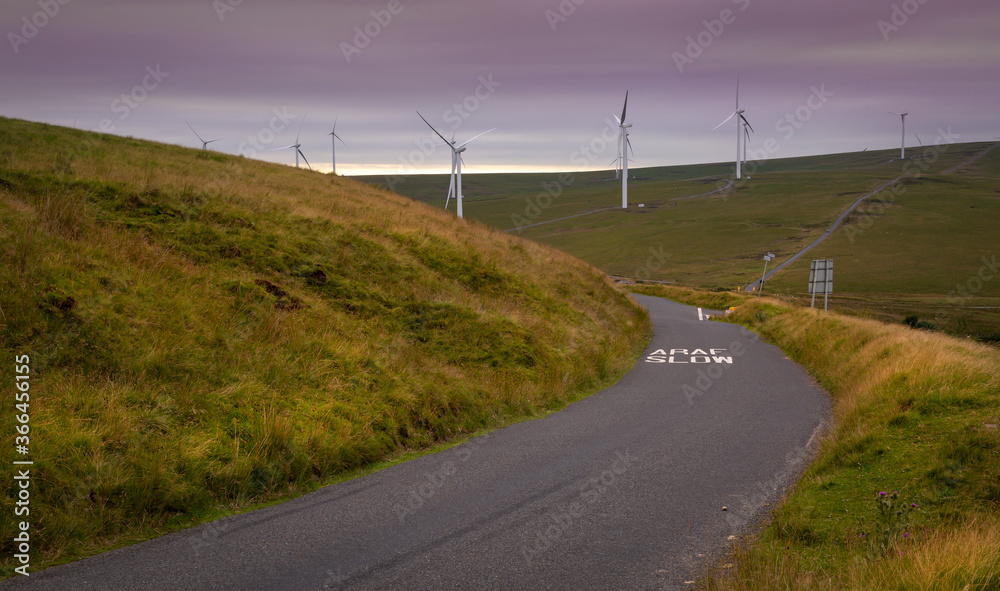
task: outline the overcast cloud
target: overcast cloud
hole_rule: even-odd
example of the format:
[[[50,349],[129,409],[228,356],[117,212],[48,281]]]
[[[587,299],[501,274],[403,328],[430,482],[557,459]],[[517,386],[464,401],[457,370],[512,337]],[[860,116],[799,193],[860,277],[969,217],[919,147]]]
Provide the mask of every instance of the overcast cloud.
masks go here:
[[[103,125],[114,133],[200,148],[186,120],[217,150],[293,164],[293,153],[264,151],[291,143],[301,122],[303,150],[315,167],[330,170],[330,127],[339,115],[338,172],[444,172],[451,162],[442,148],[417,157],[418,143],[432,136],[414,112],[418,110],[443,132],[464,139],[494,127],[499,129],[474,143],[466,155],[467,170],[576,170],[583,166],[570,155],[602,134],[612,113],[619,113],[627,89],[636,167],[725,161],[734,155],[734,128],[712,129],[733,111],[737,73],[741,80],[741,102],[755,131],[750,150],[774,138],[777,157],[899,147],[899,119],[887,111],[909,111],[907,144],[928,143],[949,127],[966,142],[1000,137],[1000,3],[975,0],[567,0],[535,1],[369,0],[334,1],[192,0],[4,0],[0,8],[1,115],[97,130]],[[616,153],[611,145],[588,161],[587,168],[606,168]]]

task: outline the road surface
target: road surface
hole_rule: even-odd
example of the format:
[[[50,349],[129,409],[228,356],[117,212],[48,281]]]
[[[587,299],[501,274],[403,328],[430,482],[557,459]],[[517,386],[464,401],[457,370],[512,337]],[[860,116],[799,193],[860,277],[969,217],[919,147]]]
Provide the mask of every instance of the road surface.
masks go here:
[[[798,365],[742,327],[703,318],[715,313],[652,297],[634,296],[651,314],[655,335],[632,369],[618,383],[544,418],[515,424],[439,453],[426,456],[282,503],[0,583],[0,589],[61,590],[211,590],[436,589],[681,589],[727,546],[727,536],[743,534],[762,518],[809,460],[818,429],[829,413],[829,398]]]

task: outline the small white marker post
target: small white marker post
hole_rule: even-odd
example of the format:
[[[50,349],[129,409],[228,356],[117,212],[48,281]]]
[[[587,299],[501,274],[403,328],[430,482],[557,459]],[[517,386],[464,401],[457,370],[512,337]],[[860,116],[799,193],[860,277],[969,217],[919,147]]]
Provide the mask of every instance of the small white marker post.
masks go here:
[[[758,293],[759,298],[763,290],[764,280],[765,275],[766,277],[767,266],[769,261],[776,257],[770,252],[765,256],[763,257],[765,262],[764,272],[763,272]]]
[[[812,261],[810,270],[809,283],[809,292],[812,296],[811,307],[815,307],[815,303],[816,293],[820,291],[824,294],[824,311],[828,311],[828,296],[832,291],[833,280],[832,279],[832,273],[833,263],[832,259],[820,259]]]

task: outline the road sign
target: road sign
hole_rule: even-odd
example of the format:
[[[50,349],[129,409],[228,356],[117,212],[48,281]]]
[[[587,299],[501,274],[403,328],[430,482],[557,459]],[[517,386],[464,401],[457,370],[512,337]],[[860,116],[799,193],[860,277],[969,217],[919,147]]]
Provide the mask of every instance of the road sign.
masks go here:
[[[811,307],[815,307],[815,298],[817,293],[824,293],[824,310],[827,311],[828,296],[833,290],[833,259],[820,259],[818,260],[813,260],[811,264],[809,280],[809,293],[812,294],[812,300]]]
[[[763,290],[766,274],[768,262],[774,259],[775,255],[769,252],[763,258],[765,262],[764,271],[761,278],[758,293],[759,298]]]

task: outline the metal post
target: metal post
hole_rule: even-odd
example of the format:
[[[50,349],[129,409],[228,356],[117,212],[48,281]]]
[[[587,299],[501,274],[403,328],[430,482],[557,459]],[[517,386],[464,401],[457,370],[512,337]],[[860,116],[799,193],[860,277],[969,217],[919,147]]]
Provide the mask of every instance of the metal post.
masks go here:
[[[775,255],[769,253],[764,257],[765,263],[764,272],[763,272],[758,293],[758,297],[760,297],[763,290],[764,281],[766,274],[768,262],[773,259]]]

